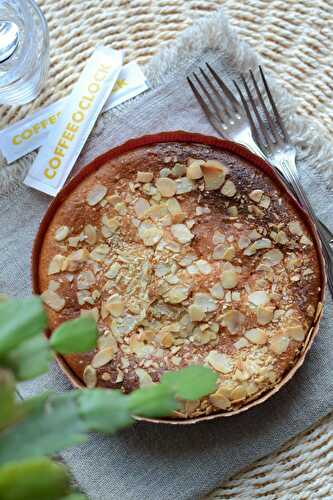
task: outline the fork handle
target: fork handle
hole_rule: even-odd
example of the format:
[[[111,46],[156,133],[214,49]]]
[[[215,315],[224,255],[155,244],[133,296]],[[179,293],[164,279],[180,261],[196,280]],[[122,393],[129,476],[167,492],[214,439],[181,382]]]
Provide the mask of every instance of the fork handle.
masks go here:
[[[323,227],[322,223],[317,219],[310,201],[300,182],[295,177],[293,169],[289,162],[294,160],[283,159],[281,162],[281,169],[288,172],[288,176],[291,183],[294,191],[297,197],[304,207],[306,208],[315,224],[323,246],[323,251],[325,259],[327,272],[329,290],[333,298],[333,250],[330,244],[330,239],[327,235],[327,231]]]

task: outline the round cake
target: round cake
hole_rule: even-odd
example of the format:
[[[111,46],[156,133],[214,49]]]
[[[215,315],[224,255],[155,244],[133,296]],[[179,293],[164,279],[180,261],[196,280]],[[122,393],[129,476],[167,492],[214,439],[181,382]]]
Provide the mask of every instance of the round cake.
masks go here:
[[[88,314],[97,319],[99,332],[98,347],[91,353],[67,355],[65,359],[72,372],[88,387],[119,388],[126,392],[158,381],[163,372],[195,364],[207,365],[219,374],[218,391],[202,400],[184,404],[177,416],[188,418],[220,412],[227,414],[241,408],[279,384],[295,365],[308,341],[321,310],[323,274],[317,244],[303,214],[278,182],[250,162],[233,153],[205,144],[177,142],[162,142],[136,148],[110,159],[83,179],[58,206],[43,236],[38,262],[38,285],[46,307],[51,331],[65,320]]]

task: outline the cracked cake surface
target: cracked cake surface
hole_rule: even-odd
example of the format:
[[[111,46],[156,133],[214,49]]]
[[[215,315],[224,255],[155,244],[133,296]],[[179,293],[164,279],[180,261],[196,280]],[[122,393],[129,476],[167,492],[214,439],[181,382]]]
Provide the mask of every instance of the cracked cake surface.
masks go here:
[[[157,382],[165,370],[176,370],[190,364],[206,364],[219,374],[218,391],[202,400],[185,404],[179,416],[189,417],[237,409],[276,385],[295,363],[321,309],[321,269],[315,244],[304,220],[285,192],[265,173],[242,158],[210,146],[174,142],[144,146],[112,159],[82,181],[59,207],[46,231],[39,258],[39,283],[52,331],[63,321],[84,314],[92,314],[98,323],[99,335],[97,349],[92,353],[65,355],[67,364],[86,386],[120,388],[126,392],[138,387]]]

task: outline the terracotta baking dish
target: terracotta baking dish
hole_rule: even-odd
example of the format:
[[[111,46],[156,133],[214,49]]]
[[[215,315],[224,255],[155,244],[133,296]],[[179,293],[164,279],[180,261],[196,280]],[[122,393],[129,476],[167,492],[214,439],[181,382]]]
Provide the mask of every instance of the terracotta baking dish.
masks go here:
[[[321,277],[320,303],[324,304],[326,279],[324,262],[321,245],[315,227],[307,213],[301,208],[288,189],[281,181],[269,164],[239,144],[214,137],[180,131],[149,135],[131,140],[111,150],[97,158],[79,172],[61,191],[51,203],[41,223],[34,243],[32,257],[32,273],[33,291],[37,294],[41,294],[39,279],[39,259],[42,246],[47,229],[59,207],[74,189],[86,178],[109,160],[114,159],[123,154],[141,147],[161,143],[175,142],[179,143],[208,145],[220,150],[232,153],[249,162],[254,166],[261,170],[273,180],[275,185],[285,193],[290,202],[297,210],[299,215],[312,235],[318,255]],[[265,401],[278,391],[288,382],[303,363],[306,355],[311,346],[315,336],[318,332],[320,320],[322,316],[322,306],[317,311],[312,327],[305,340],[300,351],[296,362],[280,381],[266,392],[261,394],[255,399],[249,402],[240,408],[228,412],[223,411],[195,418],[182,419],[166,418],[160,419],[136,418],[140,420],[159,423],[167,423],[175,425],[183,425],[235,415],[255,406]],[[80,388],[84,387],[81,381],[75,374],[62,356],[57,356],[57,362],[74,387]]]

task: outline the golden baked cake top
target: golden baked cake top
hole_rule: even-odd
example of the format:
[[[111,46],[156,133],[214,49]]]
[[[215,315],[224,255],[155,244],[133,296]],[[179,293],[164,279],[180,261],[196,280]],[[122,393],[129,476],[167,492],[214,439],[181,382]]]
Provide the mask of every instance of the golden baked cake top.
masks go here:
[[[208,398],[184,406],[183,416],[196,416],[220,410],[230,411],[240,407],[275,385],[295,363],[320,309],[321,273],[316,247],[303,220],[286,195],[265,173],[235,155],[202,145],[169,143],[143,147],[108,162],[82,182],[61,205],[48,228],[41,251],[39,273],[43,299],[47,307],[51,329],[64,320],[83,314],[92,314],[97,320],[100,333],[95,353],[65,356],[67,363],[88,387],[100,386],[121,388],[125,391],[158,381],[161,373],[191,364],[206,364],[219,374],[219,390]]]

